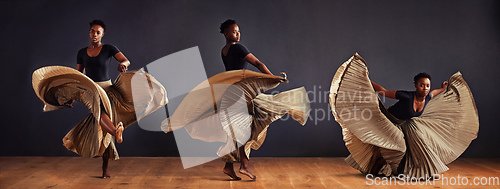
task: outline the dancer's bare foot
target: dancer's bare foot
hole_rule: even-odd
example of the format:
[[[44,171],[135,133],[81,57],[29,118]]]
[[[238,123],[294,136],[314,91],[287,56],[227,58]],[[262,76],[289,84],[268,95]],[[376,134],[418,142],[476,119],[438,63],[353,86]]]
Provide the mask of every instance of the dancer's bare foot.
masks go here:
[[[232,178],[232,180],[241,180],[241,178],[237,176],[236,175],[233,169],[224,168],[223,171],[224,173]]]
[[[250,179],[255,180],[257,177],[251,173],[248,169],[244,168],[240,168],[239,171],[240,173],[245,175],[249,177]]]
[[[103,176],[102,177],[103,179],[110,178],[110,176],[108,172],[107,171],[106,169],[105,173],[103,170]]]
[[[103,173],[102,174],[102,178],[110,178],[110,175],[108,171],[108,163],[109,159],[108,159],[109,157],[105,155],[103,157],[103,162],[102,169]]]
[[[122,143],[123,141],[123,136],[122,138],[123,130],[124,130],[123,123],[121,122],[119,122],[116,127],[116,139],[117,143]]]

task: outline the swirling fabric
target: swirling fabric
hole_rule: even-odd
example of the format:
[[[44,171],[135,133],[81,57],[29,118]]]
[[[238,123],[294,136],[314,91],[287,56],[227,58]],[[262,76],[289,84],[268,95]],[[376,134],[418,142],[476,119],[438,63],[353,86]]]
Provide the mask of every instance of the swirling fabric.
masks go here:
[[[408,120],[399,120],[390,114],[379,99],[367,75],[367,68],[365,62],[357,53],[341,66],[334,76],[330,90],[330,104],[336,120],[342,128],[343,137],[347,148],[351,154],[345,159],[348,164],[366,174],[370,173],[374,174],[395,175],[403,174],[414,178],[427,177],[449,170],[446,164],[450,163],[460,156],[477,136],[479,125],[479,120],[476,106],[471,91],[459,71],[450,77],[448,86],[446,90],[429,101],[422,115]]]
[[[163,122],[162,129],[166,132],[178,129],[184,128],[192,138],[208,142],[222,142],[227,143],[220,147],[217,154],[223,156],[223,160],[231,162],[240,160],[237,150],[238,146],[245,145],[245,156],[249,157],[251,149],[257,150],[265,140],[269,125],[286,114],[303,125],[307,122],[310,106],[306,91],[303,87],[272,95],[263,93],[276,87],[282,82],[287,82],[287,78],[244,70],[233,70],[218,74],[204,81],[189,92],[170,118]]]
[[[112,85],[108,82],[93,82],[91,79],[80,72],[72,68],[61,66],[47,66],[36,70],[33,74],[32,79],[33,88],[38,97],[44,102],[44,111],[51,111],[69,107],[63,104],[69,100],[75,100],[84,104],[91,112],[71,130],[67,134],[63,139],[63,143],[65,147],[83,157],[95,157],[102,156],[105,150],[109,148],[110,157],[117,160],[119,157],[114,144],[114,137],[110,134],[102,130],[99,122],[102,110],[109,116],[114,125],[121,121],[125,128],[141,118],[164,106],[168,102],[165,89],[157,80],[142,70],[137,70],[121,73]]]

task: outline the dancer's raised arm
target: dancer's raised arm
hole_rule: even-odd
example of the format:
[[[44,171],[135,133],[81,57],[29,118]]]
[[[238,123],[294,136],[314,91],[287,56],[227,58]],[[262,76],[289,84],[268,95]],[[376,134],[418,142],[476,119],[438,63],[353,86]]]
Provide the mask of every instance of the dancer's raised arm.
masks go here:
[[[438,95],[445,90],[446,90],[447,86],[448,86],[448,82],[446,81],[445,80],[442,84],[442,87],[438,89],[433,90],[429,93],[431,93],[431,97],[436,97],[434,96]]]
[[[372,81],[371,82],[371,83],[375,91],[382,96],[385,97],[396,99],[396,91],[394,90],[387,90],[383,87],[379,85]]]

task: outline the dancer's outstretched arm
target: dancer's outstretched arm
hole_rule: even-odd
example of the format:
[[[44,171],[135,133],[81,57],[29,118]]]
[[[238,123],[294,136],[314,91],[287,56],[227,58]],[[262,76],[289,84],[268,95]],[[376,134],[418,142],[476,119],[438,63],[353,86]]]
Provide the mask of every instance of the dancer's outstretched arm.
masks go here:
[[[382,96],[385,97],[396,99],[396,91],[394,90],[387,90],[383,87],[377,84],[372,81],[371,82],[372,86],[373,85],[375,91]]]

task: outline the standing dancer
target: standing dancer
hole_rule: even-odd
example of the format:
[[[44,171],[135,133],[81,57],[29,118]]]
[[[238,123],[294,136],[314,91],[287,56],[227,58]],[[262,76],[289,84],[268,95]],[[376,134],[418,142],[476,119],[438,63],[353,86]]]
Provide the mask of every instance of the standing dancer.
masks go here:
[[[226,71],[245,69],[247,65],[247,62],[253,65],[259,69],[263,73],[273,75],[268,69],[265,64],[258,60],[253,54],[248,51],[246,47],[238,43],[241,37],[239,28],[235,20],[229,19],[222,23],[220,27],[220,31],[224,36],[226,41],[226,45],[222,49],[221,54],[223,62],[225,66]],[[237,177],[234,171],[233,164],[236,160],[241,162],[239,172],[246,175],[252,179],[256,179],[256,176],[252,174],[248,168],[248,158],[245,154],[244,150],[244,146],[239,147],[239,154],[236,155],[236,159],[232,154],[228,155],[223,158],[226,162],[223,172],[229,176],[234,179],[241,179]]]
[[[356,54],[338,69],[333,79],[330,91],[330,104],[337,122],[342,128],[346,146],[351,154],[345,159],[348,164],[366,174],[404,177],[414,179],[426,179],[449,169],[446,165],[458,158],[466,149],[472,140],[476,138],[479,126],[478,114],[471,91],[459,72],[450,77],[448,81],[443,83],[441,88],[430,91],[430,75],[423,73],[418,74],[414,78],[415,91],[390,91],[370,81],[365,61],[357,54]],[[384,97],[394,98],[400,100],[387,110],[379,99],[377,93]]]
[[[218,149],[216,154],[226,162],[223,172],[235,180],[242,180],[236,174],[233,167],[233,162],[241,162],[239,172],[253,180],[257,177],[248,170],[248,163],[251,149],[257,150],[264,143],[269,125],[288,113],[291,118],[304,125],[308,118],[310,106],[308,97],[304,87],[290,90],[273,95],[264,94],[264,92],[274,88],[283,82],[288,82],[287,77],[273,76],[265,65],[256,58],[241,45],[235,43],[239,40],[239,30],[234,20],[229,20],[221,24],[221,32],[225,35],[227,44],[222,50],[222,58],[228,71],[217,74],[202,82],[188,93],[172,115],[162,123],[162,129],[166,132],[184,128],[192,138],[207,142],[221,142],[226,143]],[[248,61],[265,73],[260,73],[244,69]]]
[[[45,104],[44,111],[48,111],[71,107],[75,100],[83,103],[91,112],[66,135],[63,139],[64,146],[69,150],[73,151],[83,157],[98,157],[102,156],[103,162],[102,168],[103,172],[102,177],[106,178],[110,177],[108,170],[108,160],[113,159],[117,160],[119,157],[115,147],[113,136],[119,144],[123,141],[122,135],[124,128],[146,115],[163,106],[167,103],[166,92],[162,85],[151,76],[141,70],[126,72],[130,62],[115,46],[101,43],[106,27],[103,21],[95,20],[90,23],[89,35],[91,44],[78,52],[77,59],[77,70],[61,66],[49,66],[38,69],[33,74],[33,87],[38,96]],[[112,57],[119,61],[118,69],[121,73],[112,85],[108,72],[109,64]],[[136,85],[132,86],[132,76],[146,79],[151,84],[147,86]],[[150,109],[137,117],[134,106],[140,104],[140,108],[149,107]],[[134,99],[132,95],[132,88],[139,89],[134,91]],[[143,99],[134,101],[140,97]]]

